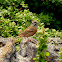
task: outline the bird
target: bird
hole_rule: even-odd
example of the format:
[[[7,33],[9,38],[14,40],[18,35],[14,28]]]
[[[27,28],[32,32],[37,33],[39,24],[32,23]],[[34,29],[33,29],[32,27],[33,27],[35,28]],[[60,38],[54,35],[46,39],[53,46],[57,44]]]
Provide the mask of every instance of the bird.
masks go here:
[[[32,24],[25,30],[19,35],[18,34],[17,38],[22,37],[29,37],[34,35],[37,31],[38,26],[38,22],[36,20],[32,21]]]
[[[28,37],[32,36],[37,32],[38,26],[38,22],[35,20],[31,22],[33,23],[26,29],[22,32],[20,33],[22,34],[18,35],[15,39],[10,38],[10,40],[14,43],[16,42],[14,41],[20,37],[23,37],[26,42],[27,42],[27,38],[29,41]],[[30,39],[30,41],[31,41],[31,40]]]

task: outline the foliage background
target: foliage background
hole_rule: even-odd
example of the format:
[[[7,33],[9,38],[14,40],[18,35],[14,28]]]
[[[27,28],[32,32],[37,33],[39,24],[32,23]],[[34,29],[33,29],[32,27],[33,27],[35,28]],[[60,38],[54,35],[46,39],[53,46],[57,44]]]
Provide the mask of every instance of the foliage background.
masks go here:
[[[40,16],[40,18],[42,18],[42,16],[44,16],[43,19],[46,19],[46,20],[43,21],[42,22],[45,22],[45,27],[54,28],[54,29],[58,29],[61,30],[62,29],[61,24],[62,23],[62,14],[61,14],[62,13],[62,0],[29,0],[29,1],[28,0],[25,0],[26,3],[28,4],[30,11],[32,11],[34,13],[40,14],[39,16]],[[48,15],[48,16],[45,16],[45,15]],[[41,16],[41,14],[43,15]],[[48,18],[47,20],[46,18]],[[50,19],[48,20],[48,19]],[[43,13],[43,14],[42,13]],[[48,23],[49,22],[49,23]],[[47,23],[47,24],[46,24]]]

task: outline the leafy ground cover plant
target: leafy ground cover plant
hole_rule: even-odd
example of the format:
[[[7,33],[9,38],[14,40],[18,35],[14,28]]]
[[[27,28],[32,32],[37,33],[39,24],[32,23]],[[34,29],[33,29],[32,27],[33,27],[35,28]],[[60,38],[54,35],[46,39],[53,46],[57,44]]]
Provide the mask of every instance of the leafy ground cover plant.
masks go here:
[[[46,45],[48,37],[47,30],[49,29],[45,29],[43,23],[41,27],[39,27],[39,29],[36,36],[38,36],[36,38],[39,42],[37,46],[37,54],[35,59],[34,57],[35,62],[48,62],[46,60],[46,56],[49,56],[49,53],[44,51],[47,50],[47,43]]]
[[[62,46],[60,49],[59,56],[61,57],[57,58],[61,61],[59,62],[62,62]]]

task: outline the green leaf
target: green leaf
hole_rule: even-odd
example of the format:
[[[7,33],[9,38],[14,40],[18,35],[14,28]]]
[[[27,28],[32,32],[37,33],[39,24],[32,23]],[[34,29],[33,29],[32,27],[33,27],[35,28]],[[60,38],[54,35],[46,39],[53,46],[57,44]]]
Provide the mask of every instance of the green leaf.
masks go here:
[[[45,52],[46,57],[47,56],[50,56],[50,53],[49,52]]]

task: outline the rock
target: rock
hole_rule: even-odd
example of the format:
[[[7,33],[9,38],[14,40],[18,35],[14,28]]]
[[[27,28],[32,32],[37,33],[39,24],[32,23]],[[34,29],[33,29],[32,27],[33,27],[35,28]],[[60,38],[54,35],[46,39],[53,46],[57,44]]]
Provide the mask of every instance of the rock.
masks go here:
[[[29,38],[25,40],[23,37],[23,41],[22,39],[20,46],[19,53],[16,52],[16,49],[14,43],[16,43],[12,41],[14,40],[10,38],[4,38],[0,37],[0,46],[1,44],[0,49],[0,62],[34,62],[33,58],[36,57],[37,49],[36,50],[36,45],[38,41],[32,38]],[[29,40],[28,41],[28,39],[29,39]]]
[[[19,53],[22,58],[23,56],[24,61],[22,61],[20,62],[25,62],[25,61],[28,62],[34,62],[33,58],[35,58],[37,53],[37,50],[36,45],[38,41],[32,38],[27,38],[29,39],[25,40],[24,39],[21,41]],[[26,61],[27,58],[28,61]]]
[[[49,49],[47,50],[50,54],[51,55],[47,57],[47,61],[54,62],[60,62],[60,60],[56,60],[59,58],[59,53],[58,55],[59,51],[59,50],[62,46],[62,41],[61,43],[62,40],[59,38],[48,38],[49,43],[48,41],[47,45],[48,44],[47,48]]]
[[[21,56],[18,52],[17,54],[18,62],[30,62],[28,61],[31,60],[26,57]]]
[[[38,43],[38,41],[30,37],[31,38],[25,39],[23,37],[23,39],[20,44],[19,53],[16,52],[16,49],[14,43],[16,42],[12,42],[14,41],[10,38],[4,38],[0,37],[0,62],[34,62],[33,58],[35,58],[37,53],[37,49],[36,46]],[[62,46],[61,40],[62,41],[60,38],[55,39],[57,38],[49,38],[48,41],[50,42],[47,42],[48,46],[47,45],[48,50],[46,51],[50,53],[50,56],[46,57],[46,60],[49,62],[60,62],[60,61],[56,59],[59,57],[58,51],[59,53],[59,50]]]
[[[1,44],[0,49],[0,62],[15,62],[17,60],[16,57],[16,49],[13,43],[11,42],[10,38],[4,38],[0,37],[0,46]]]

